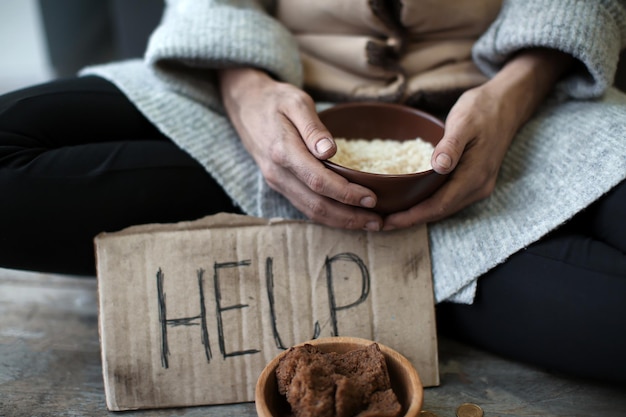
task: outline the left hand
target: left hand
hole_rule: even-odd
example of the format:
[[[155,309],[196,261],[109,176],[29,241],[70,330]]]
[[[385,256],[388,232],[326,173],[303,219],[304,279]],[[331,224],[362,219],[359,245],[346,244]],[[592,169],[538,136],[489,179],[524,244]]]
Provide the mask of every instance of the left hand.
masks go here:
[[[484,86],[467,91],[459,99],[451,110],[446,120],[444,136],[436,147],[432,157],[431,163],[435,171],[442,174],[450,173],[449,178],[437,192],[424,201],[406,211],[393,214],[385,219],[384,229],[401,228],[416,224],[435,221],[446,217],[477,201],[489,196],[494,189],[498,172],[516,129],[514,106],[504,106],[500,99]]]
[[[475,202],[489,196],[494,189],[502,162],[516,132],[534,112],[572,61],[569,55],[543,49],[523,51],[508,62],[496,76],[484,84],[463,93],[450,111],[446,120],[444,136],[436,147],[431,160],[433,169],[438,173],[450,175],[444,185],[429,198],[407,210],[389,215],[385,220],[383,230],[389,230],[409,227],[416,224],[432,222],[448,217]]]

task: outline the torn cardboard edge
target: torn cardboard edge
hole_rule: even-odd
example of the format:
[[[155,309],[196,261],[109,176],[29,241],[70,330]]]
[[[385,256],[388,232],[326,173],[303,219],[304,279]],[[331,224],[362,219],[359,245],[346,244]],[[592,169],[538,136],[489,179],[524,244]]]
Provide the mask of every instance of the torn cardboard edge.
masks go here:
[[[439,385],[437,347],[431,267],[426,226],[391,232],[370,232],[333,229],[306,221],[256,218],[248,216],[221,213],[190,222],[134,226],[115,233],[102,233],[95,238],[98,274],[99,327],[107,408],[114,411],[233,403],[253,401],[256,381],[264,366],[287,347],[318,337],[329,336],[357,336],[388,345],[408,358],[417,369],[424,386]]]

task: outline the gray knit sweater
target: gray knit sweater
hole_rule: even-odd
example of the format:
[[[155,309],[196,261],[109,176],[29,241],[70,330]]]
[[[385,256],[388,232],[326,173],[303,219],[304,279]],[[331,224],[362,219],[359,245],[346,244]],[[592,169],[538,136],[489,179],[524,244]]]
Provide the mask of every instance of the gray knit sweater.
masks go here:
[[[557,90],[517,135],[505,159],[495,191],[490,197],[469,207],[451,218],[429,225],[436,302],[448,300],[464,303],[472,303],[479,276],[563,223],[597,199],[626,177],[626,96],[611,87],[620,49],[626,45],[626,3],[618,0],[506,0],[499,16],[474,46],[473,57],[479,68],[489,76],[493,75],[514,52],[526,47],[543,46],[558,49],[574,55],[582,63],[576,72],[560,83]],[[248,65],[264,69],[280,79],[298,85],[302,84],[302,73],[297,46],[289,32],[252,0],[169,0],[162,22],[152,36],[144,59],[121,62],[85,69],[82,74],[97,74],[115,83],[148,119],[205,167],[245,212],[252,216],[302,218],[301,214],[285,199],[267,186],[252,158],[247,154],[224,113],[214,82],[214,69],[236,65]]]

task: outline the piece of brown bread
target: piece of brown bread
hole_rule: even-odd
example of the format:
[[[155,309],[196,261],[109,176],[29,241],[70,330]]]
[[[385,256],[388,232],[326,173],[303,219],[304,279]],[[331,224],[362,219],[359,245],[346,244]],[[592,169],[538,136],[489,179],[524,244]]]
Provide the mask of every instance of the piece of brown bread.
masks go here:
[[[287,401],[296,417],[376,417],[394,417],[399,415],[401,406],[392,390],[386,362],[378,344],[373,343],[367,347],[343,353],[323,353],[312,345],[307,344],[290,349],[280,361],[276,371],[276,375],[279,393],[286,396]]]

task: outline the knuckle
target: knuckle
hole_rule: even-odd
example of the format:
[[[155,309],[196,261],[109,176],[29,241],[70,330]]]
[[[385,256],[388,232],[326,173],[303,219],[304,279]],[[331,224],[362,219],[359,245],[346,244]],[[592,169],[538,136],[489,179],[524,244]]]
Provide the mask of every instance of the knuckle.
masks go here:
[[[478,190],[476,194],[479,200],[481,200],[487,198],[492,194],[495,189],[495,185],[496,183],[495,178],[488,178],[483,184],[483,186]]]
[[[313,191],[317,194],[324,194],[326,189],[325,182],[323,178],[319,175],[312,173],[306,173],[304,180],[305,184]]]
[[[346,217],[343,220],[343,226],[341,226],[345,229],[361,229],[362,227],[355,216],[351,215]]]
[[[321,126],[315,121],[312,120],[308,122],[305,125],[302,130],[302,134],[304,139],[312,139],[317,137],[320,136],[321,132]]]
[[[459,125],[467,125],[473,121],[475,115],[469,111],[467,107],[461,108],[455,108],[451,115],[449,117],[454,124]]]
[[[447,137],[441,145],[455,153],[460,154],[464,148],[465,147],[465,143],[463,142],[461,138],[455,135],[450,135],[452,136]]]
[[[359,201],[359,199],[358,195],[354,192],[348,187],[347,187],[344,192],[340,197],[340,201],[346,204],[354,205],[358,205]]]
[[[496,186],[497,176],[498,172],[497,168],[493,167],[487,167],[486,169],[479,172],[475,182],[478,186],[475,195],[478,201],[486,198],[490,196],[493,192]]]
[[[434,213],[434,218],[436,219],[440,219],[446,217],[450,211],[451,205],[450,201],[445,201],[435,208]]]
[[[325,219],[328,215],[328,211],[326,205],[322,199],[313,199],[308,202],[307,207],[309,215],[308,216],[313,220],[319,221],[321,219]]]
[[[280,179],[275,169],[267,168],[263,169],[261,169],[265,181],[273,190],[278,191],[280,184]]]
[[[269,148],[268,152],[270,160],[274,163],[281,166],[287,161],[287,155],[283,146],[278,143],[273,143]]]
[[[301,90],[297,89],[291,89],[284,92],[284,96],[282,102],[285,109],[296,108],[300,109],[305,107],[309,107],[313,105],[313,100],[308,94]]]
[[[429,221],[432,221],[442,219],[446,217],[453,212],[455,205],[455,201],[454,196],[445,196],[440,199],[436,205],[433,205],[431,214],[429,217]]]
[[[464,151],[467,145],[467,138],[455,131],[448,132],[444,136],[440,142],[436,147],[436,151],[432,154],[435,155],[442,152],[449,154],[452,157],[456,159],[460,158]]]

